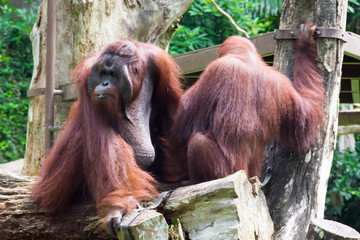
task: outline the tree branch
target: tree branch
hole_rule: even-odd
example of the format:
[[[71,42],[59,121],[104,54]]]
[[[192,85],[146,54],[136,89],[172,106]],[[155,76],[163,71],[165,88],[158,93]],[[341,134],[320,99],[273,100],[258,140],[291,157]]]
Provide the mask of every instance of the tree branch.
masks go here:
[[[247,32],[243,29],[238,26],[235,22],[231,16],[218,6],[216,2],[214,1],[216,0],[211,0],[212,3],[219,12],[226,17],[235,28],[236,30],[240,32],[244,35],[245,35],[246,38],[249,38],[249,36]]]

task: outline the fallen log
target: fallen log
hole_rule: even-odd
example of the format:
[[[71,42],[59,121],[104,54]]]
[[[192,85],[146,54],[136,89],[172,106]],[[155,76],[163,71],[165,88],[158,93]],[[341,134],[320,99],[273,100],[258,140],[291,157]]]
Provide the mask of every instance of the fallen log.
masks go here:
[[[173,236],[177,235],[176,239],[184,239],[184,233],[190,239],[270,239],[273,232],[273,226],[266,203],[265,197],[261,190],[253,190],[244,172],[241,171],[225,178],[190,186],[182,187],[175,189],[157,210],[145,210],[129,224],[129,232],[133,239],[160,240],[169,238],[168,231],[169,226]],[[58,215],[52,216],[48,215],[29,199],[30,186],[34,178],[14,175],[0,169],[0,239],[108,239],[113,237],[102,229],[96,212],[96,208],[92,201],[73,206],[66,209]],[[124,232],[119,232],[118,239],[124,239]],[[124,218],[125,222],[132,213]],[[175,228],[178,233],[173,233]]]
[[[29,199],[30,191],[30,185],[34,178],[14,175],[0,169],[0,239],[84,239],[88,238],[95,239],[102,239],[110,236],[100,228],[99,219],[97,216],[95,205],[90,203],[86,203],[66,209],[58,215],[52,216],[48,215]]]

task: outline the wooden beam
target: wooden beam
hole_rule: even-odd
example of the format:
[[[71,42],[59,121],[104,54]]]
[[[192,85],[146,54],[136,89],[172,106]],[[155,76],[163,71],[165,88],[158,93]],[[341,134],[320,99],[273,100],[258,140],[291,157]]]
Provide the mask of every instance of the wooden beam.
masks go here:
[[[180,66],[184,74],[193,73],[193,72],[202,71],[209,63],[217,58],[217,54],[218,48],[221,46],[218,45],[211,47],[197,50],[183,54],[175,56],[174,57],[175,62]]]
[[[338,126],[337,133],[338,136],[341,135],[355,134],[359,134],[360,132],[360,125],[349,125],[347,126]]]
[[[186,53],[174,56],[174,59],[181,68],[184,74],[187,74],[204,70],[209,63],[217,58],[217,52],[220,46],[221,45],[217,45],[212,47],[201,49]],[[253,43],[257,49],[260,55],[264,57],[265,56],[271,55],[274,53],[275,45],[274,32],[263,34],[249,38]]]
[[[257,49],[259,53],[262,57],[267,57],[265,56],[273,55],[275,50],[276,42],[274,38],[274,32],[270,32],[272,33],[261,34],[257,36],[255,36],[251,38],[250,39]]]
[[[77,99],[78,95],[78,90],[75,84],[68,84],[70,85],[62,86],[61,89],[63,90],[63,94],[62,101],[75,101]]]
[[[174,59],[183,71],[183,74],[188,74],[200,72],[204,70],[209,63],[217,58],[217,52],[220,46],[221,45],[217,45],[207,48],[201,49],[186,53],[174,56]],[[261,56],[264,57],[269,56],[274,54],[275,46],[276,42],[274,38],[274,32],[263,34],[249,38],[254,44],[258,51]],[[360,59],[360,36],[349,32],[346,35],[345,53],[348,55],[357,59]],[[63,101],[73,101],[77,99],[78,93],[76,87],[72,84],[67,85],[60,88],[64,91],[63,96]],[[352,63],[345,65],[343,70],[344,76],[356,77],[360,77],[357,70],[359,66]]]
[[[347,32],[346,41],[346,42],[344,45],[344,53],[352,57],[360,60],[360,46],[359,42],[360,40],[360,36],[356,34],[351,32]]]
[[[338,125],[341,126],[355,125],[359,125],[360,123],[360,110],[344,110],[339,112],[339,116]]]

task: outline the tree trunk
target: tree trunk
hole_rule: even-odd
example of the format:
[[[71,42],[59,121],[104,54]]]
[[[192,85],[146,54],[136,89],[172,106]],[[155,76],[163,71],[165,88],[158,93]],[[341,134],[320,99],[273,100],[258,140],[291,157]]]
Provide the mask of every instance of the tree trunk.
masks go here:
[[[161,47],[167,48],[174,29],[173,23],[177,21],[188,8],[193,0],[125,0],[121,1],[109,0],[65,0],[56,2],[56,16],[57,20],[56,33],[56,88],[64,89],[70,82],[71,71],[82,58],[100,50],[107,43],[122,38],[131,38],[144,42],[159,43]],[[27,175],[32,175],[36,174],[40,164],[45,156],[45,137],[45,97],[41,95],[30,98],[29,107],[27,142],[24,168],[23,173]],[[31,34],[31,38],[33,46],[34,70],[29,90],[33,90],[46,87],[46,52],[47,0],[44,0],[40,6],[37,20]],[[62,97],[58,95],[55,99],[55,125],[61,125],[66,120],[71,103],[61,101]]]
[[[273,176],[267,188],[267,197],[271,215],[275,226],[275,239],[305,239],[311,218],[323,218],[327,185],[336,139],[341,69],[343,54],[343,41],[334,39],[323,39],[317,39],[318,53],[317,61],[321,73],[325,80],[326,92],[324,107],[325,118],[320,128],[320,137],[316,146],[308,154],[301,155],[288,152],[278,145],[275,156]],[[291,0],[283,1],[283,5],[280,23],[280,29],[296,29],[301,24],[309,20],[315,22],[318,27],[345,29],[347,1],[309,0]],[[290,77],[292,76],[292,69],[294,58],[294,40],[278,40],[276,45],[274,65],[279,71]]]

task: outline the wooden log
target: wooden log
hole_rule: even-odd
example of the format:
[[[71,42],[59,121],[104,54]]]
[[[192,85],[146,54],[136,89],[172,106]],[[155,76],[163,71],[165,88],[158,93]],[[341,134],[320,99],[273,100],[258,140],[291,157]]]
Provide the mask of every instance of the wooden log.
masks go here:
[[[129,224],[129,229],[133,239],[156,240],[168,239],[168,223],[175,223],[171,228],[170,239],[184,239],[183,230],[189,239],[270,239],[274,230],[264,195],[261,190],[254,191],[244,172],[240,171],[226,178],[191,186],[175,189],[162,208],[156,210],[145,210]],[[0,240],[12,239],[107,239],[112,238],[102,227],[96,212],[96,208],[92,201],[70,207],[59,214],[54,216],[50,216],[36,206],[29,198],[31,184],[35,178],[14,175],[0,169]],[[119,232],[118,239],[124,239],[124,232]],[[124,219],[125,221],[133,213],[129,213]],[[161,212],[166,216],[166,222]]]
[[[129,226],[129,232],[132,240],[167,240],[169,235],[168,226],[164,216],[160,213],[154,210],[145,210],[138,216],[133,220]],[[125,236],[126,236],[123,229],[122,231],[118,233],[118,239],[126,239]],[[124,218],[123,221],[126,221],[127,218]],[[131,216],[130,213],[127,217]]]
[[[253,194],[252,186],[243,171],[240,171],[225,178],[176,189],[167,201],[164,208],[164,214],[167,219],[179,218],[183,229],[192,240],[201,239],[215,239],[219,240],[238,239],[271,239],[274,230],[272,221],[270,217],[265,197],[262,191],[258,191],[258,195]]]
[[[313,219],[311,222],[308,233],[306,239],[311,240],[331,239],[334,240],[359,240],[360,238],[360,233],[350,227],[340,223],[334,221],[322,219]]]
[[[92,239],[102,239],[109,235],[100,228],[94,204],[84,204],[80,206],[75,206],[66,210],[57,216],[48,216],[29,199],[30,191],[30,186],[33,178],[9,174],[8,172],[0,170],[0,234],[0,239],[85,239],[90,237]]]
[[[70,207],[54,217],[48,215],[29,199],[31,184],[34,178],[14,175],[0,169],[0,239],[4,240],[11,239],[75,239],[112,239],[113,237],[106,232],[102,227],[97,214],[95,204],[88,202]],[[134,240],[144,239],[145,240],[155,240],[168,239],[168,226],[163,216],[159,213],[153,210],[146,210],[139,215],[130,225],[130,230]]]

